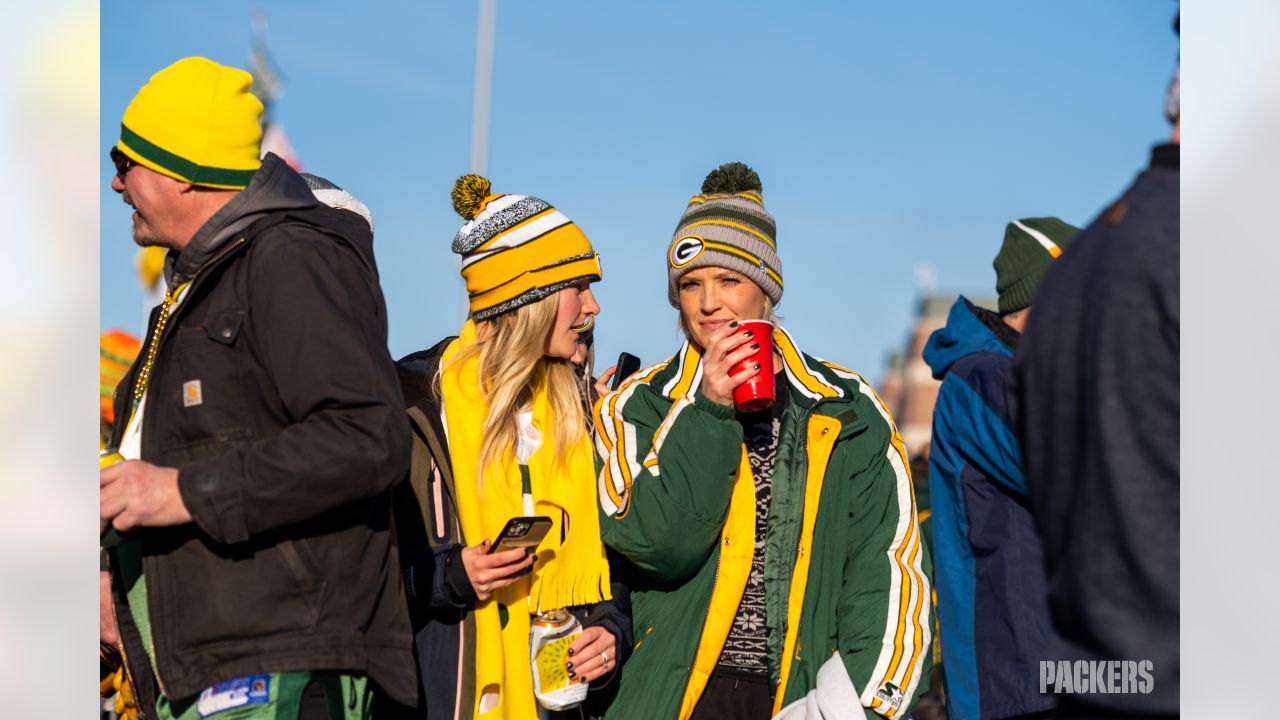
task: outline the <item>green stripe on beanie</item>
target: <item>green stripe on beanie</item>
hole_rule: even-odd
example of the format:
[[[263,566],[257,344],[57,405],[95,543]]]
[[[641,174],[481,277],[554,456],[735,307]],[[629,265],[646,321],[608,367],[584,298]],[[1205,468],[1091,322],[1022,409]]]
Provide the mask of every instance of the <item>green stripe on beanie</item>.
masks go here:
[[[680,221],[680,226],[685,227],[697,222],[721,220],[746,226],[758,232],[769,239],[769,243],[776,248],[776,228],[772,219],[767,213],[750,212],[733,208],[728,202],[704,203],[700,208],[687,211]]]
[[[231,186],[247,186],[257,170],[240,170],[203,166],[168,151],[150,142],[122,124],[120,141],[139,156],[163,168],[193,184],[200,185]]]
[[[1075,236],[1079,233],[1079,229],[1055,217],[1019,219],[1007,224],[1002,246],[993,263],[997,278],[998,312],[1003,315],[1019,311],[1029,306],[1033,295],[1048,265],[1059,256]]]

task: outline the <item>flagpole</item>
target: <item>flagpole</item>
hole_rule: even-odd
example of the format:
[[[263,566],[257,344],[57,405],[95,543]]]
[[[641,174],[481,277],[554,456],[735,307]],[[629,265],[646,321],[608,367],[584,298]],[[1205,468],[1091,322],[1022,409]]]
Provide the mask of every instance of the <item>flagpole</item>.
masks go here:
[[[485,174],[487,158],[494,43],[496,20],[496,0],[479,0],[477,35],[473,113],[472,140],[470,162],[470,172],[477,174]]]

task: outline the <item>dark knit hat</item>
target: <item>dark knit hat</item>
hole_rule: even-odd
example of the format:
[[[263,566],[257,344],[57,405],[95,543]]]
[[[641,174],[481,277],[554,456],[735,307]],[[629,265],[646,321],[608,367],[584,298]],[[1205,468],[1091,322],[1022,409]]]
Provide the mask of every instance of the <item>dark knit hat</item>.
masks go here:
[[[993,263],[997,278],[998,310],[1001,315],[1021,310],[1029,306],[1033,295],[1049,263],[1060,256],[1066,246],[1080,230],[1055,217],[1017,219],[1007,225],[1002,246]]]
[[[764,207],[761,182],[754,170],[740,162],[725,163],[707,175],[701,188],[702,192],[691,199],[679,222],[668,250],[669,302],[679,308],[678,280],[686,273],[700,267],[724,267],[743,274],[755,282],[777,306],[783,293],[782,270],[776,247],[776,224]]]

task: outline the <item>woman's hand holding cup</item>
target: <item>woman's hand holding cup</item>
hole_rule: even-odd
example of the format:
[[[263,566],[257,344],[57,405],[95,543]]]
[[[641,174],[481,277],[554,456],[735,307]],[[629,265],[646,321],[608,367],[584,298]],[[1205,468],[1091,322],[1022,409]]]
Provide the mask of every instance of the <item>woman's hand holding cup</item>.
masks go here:
[[[733,392],[736,388],[757,375],[761,369],[759,364],[748,365],[736,374],[731,372],[735,366],[755,354],[760,348],[754,337],[754,330],[741,330],[738,321],[733,321],[711,335],[702,359],[702,393],[711,401],[724,406],[734,406]]]

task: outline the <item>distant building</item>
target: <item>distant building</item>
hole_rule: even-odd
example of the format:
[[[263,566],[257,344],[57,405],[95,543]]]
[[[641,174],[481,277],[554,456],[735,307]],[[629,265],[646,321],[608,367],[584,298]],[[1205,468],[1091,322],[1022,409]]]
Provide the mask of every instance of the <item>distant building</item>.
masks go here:
[[[882,398],[892,413],[910,456],[914,457],[926,451],[931,438],[932,418],[940,382],[933,379],[929,367],[924,363],[921,354],[931,333],[945,325],[948,313],[958,294],[926,294],[918,302],[915,318],[909,331],[905,348],[901,350],[892,350],[888,353],[886,373],[878,384]],[[992,310],[996,308],[996,298],[966,295],[970,301]]]

